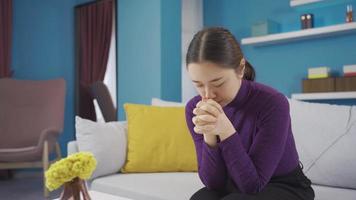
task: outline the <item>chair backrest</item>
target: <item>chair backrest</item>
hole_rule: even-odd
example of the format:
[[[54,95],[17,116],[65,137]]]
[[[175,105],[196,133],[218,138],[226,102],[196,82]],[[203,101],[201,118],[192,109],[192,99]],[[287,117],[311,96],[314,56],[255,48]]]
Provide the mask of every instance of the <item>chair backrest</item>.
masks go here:
[[[105,122],[116,121],[117,121],[117,110],[114,105],[113,102],[112,98],[109,91],[107,87],[103,82],[99,81],[98,81],[91,85],[91,94],[94,100],[95,99],[96,99],[102,113]]]
[[[65,80],[63,79],[37,81],[29,80],[19,80],[4,78],[0,80],[0,148],[17,148],[35,146],[37,145],[41,132],[45,129],[51,128],[63,131],[65,100]]]

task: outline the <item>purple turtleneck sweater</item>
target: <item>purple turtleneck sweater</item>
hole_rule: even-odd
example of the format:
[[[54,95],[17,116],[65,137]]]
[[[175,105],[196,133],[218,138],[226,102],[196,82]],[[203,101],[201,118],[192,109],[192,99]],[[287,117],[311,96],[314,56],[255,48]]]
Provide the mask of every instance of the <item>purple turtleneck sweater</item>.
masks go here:
[[[231,136],[222,141],[218,140],[218,145],[215,147],[208,146],[204,141],[203,135],[194,132],[194,125],[191,120],[194,117],[193,110],[201,99],[198,95],[189,101],[186,106],[186,121],[194,141],[198,160],[198,171],[200,179],[207,188],[212,189],[220,189],[226,186],[229,177],[237,188],[244,193],[257,193],[263,189],[273,176],[285,175],[295,169],[298,165],[299,161],[294,139],[292,134],[288,100],[285,96],[272,88],[259,83],[243,80],[240,88],[235,98],[227,105],[223,109],[225,113],[237,131]]]

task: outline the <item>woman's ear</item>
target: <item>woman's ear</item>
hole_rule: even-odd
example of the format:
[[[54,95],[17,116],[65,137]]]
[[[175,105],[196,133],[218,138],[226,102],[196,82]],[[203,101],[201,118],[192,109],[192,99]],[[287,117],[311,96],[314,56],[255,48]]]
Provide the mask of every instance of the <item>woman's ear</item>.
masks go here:
[[[242,79],[244,77],[245,71],[245,65],[242,66],[237,68],[236,69],[236,74],[239,79]]]
[[[243,56],[240,62],[239,67],[237,69],[237,74],[238,78],[243,79],[245,72],[246,61],[244,57]]]

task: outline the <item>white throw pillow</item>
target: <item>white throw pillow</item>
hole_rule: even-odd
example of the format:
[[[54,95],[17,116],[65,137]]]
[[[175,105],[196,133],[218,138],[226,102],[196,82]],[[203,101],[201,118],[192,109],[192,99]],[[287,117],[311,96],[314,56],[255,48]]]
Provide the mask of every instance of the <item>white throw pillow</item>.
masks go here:
[[[185,104],[180,102],[167,101],[157,98],[152,98],[151,103],[151,105],[155,106],[168,107],[183,107],[181,106],[185,107]]]
[[[122,168],[124,164],[126,159],[127,137],[127,121],[102,123],[103,122],[94,122],[90,120],[79,118],[81,117],[76,116],[76,138],[78,146],[79,151],[87,151],[93,153],[93,154],[97,161],[97,167],[92,176],[91,179],[101,176],[117,173]]]
[[[355,153],[356,139],[356,109],[349,106],[302,102],[297,100],[289,100],[292,126],[292,129],[300,159],[304,165],[304,171],[314,184],[325,185],[339,187],[356,188],[356,157]]]

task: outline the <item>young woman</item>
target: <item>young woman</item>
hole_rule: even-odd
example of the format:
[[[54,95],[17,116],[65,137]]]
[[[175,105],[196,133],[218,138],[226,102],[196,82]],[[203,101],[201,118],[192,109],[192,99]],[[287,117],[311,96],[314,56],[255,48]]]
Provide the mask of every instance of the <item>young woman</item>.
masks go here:
[[[309,179],[304,175],[299,163],[298,155],[291,128],[291,123],[289,111],[289,103],[284,95],[270,87],[253,81],[255,76],[254,68],[246,61],[235,37],[227,30],[223,28],[207,28],[197,33],[191,42],[186,57],[188,73],[195,85],[199,95],[191,99],[186,106],[186,120],[195,144],[198,162],[198,172],[202,183],[206,186],[198,191],[192,196],[191,200],[214,200],[219,199],[230,200],[314,200],[314,193]]]

